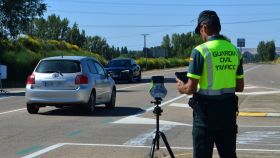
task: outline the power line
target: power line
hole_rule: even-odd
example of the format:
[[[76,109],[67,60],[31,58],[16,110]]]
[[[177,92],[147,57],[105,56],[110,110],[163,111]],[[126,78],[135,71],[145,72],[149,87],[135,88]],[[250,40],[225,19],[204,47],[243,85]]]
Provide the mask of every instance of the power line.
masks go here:
[[[122,29],[129,28],[160,28],[167,27],[165,28],[172,27],[179,27],[194,26],[194,24],[190,25],[191,24],[176,24],[174,25],[80,25],[83,27],[88,27],[105,28],[124,28]],[[269,19],[263,19],[255,20],[243,21],[229,22],[225,22],[221,24],[239,24],[256,23],[265,22],[276,21],[280,21],[280,18],[273,18]]]
[[[247,3],[239,4],[241,3],[225,4],[195,4],[177,3],[137,3],[119,2],[107,2],[97,1],[75,0],[66,0],[68,1],[64,1],[64,2],[71,3],[80,3],[78,4],[86,3],[104,5],[109,5],[128,6],[143,6],[147,7],[148,6],[152,7],[159,6],[166,6],[171,7],[169,6],[184,7],[238,7],[259,6],[264,7],[279,6],[280,4],[280,3],[261,3],[255,4],[257,3]],[[60,2],[63,2],[63,1],[64,0],[60,0]]]
[[[231,22],[221,23],[224,24],[238,24],[251,23],[264,22],[275,21],[279,21],[280,19],[280,18],[273,18],[269,19],[265,19],[253,20],[245,21]]]
[[[158,28],[167,27],[165,28],[172,27],[180,27],[191,26],[195,26],[193,25],[188,25],[180,24],[178,25],[79,25],[82,27],[89,27],[104,28],[121,28],[125,29],[128,28]]]
[[[135,13],[129,12],[125,13],[115,12],[97,12],[87,11],[69,10],[53,10],[51,9],[47,11],[54,12],[68,13],[73,14],[80,14],[97,15],[102,15],[117,16],[121,15],[122,16],[154,16],[165,17],[169,16],[174,17],[195,17],[198,15],[184,14],[165,14],[147,13]],[[247,13],[245,14],[223,14],[222,16],[234,17],[236,16],[240,17],[241,16],[252,16],[263,15],[275,15],[278,13]]]
[[[112,15],[116,16],[120,15],[131,16],[165,16],[163,17],[170,16],[176,16],[181,17],[192,16],[196,16],[194,15],[178,14],[163,14],[147,13],[125,13],[109,12],[98,12],[84,11],[80,11],[74,10],[76,11],[72,10],[73,11],[67,10],[50,10],[48,11],[55,12],[69,13],[76,14],[88,14],[93,15],[91,14],[102,15],[108,15],[112,16]]]

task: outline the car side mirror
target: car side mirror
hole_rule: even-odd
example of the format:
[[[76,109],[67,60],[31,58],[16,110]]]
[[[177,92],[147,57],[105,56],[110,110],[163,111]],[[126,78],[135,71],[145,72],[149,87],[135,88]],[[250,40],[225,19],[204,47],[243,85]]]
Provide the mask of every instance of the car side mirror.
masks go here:
[[[110,75],[106,70],[105,74],[105,78],[109,78]]]

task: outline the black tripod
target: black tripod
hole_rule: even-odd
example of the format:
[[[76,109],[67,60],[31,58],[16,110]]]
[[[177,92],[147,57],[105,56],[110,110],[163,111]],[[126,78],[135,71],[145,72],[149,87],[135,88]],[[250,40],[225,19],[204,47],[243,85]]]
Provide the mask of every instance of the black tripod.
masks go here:
[[[157,145],[157,150],[159,150],[159,140],[161,136],[167,149],[169,153],[171,158],[175,158],[174,154],[173,153],[165,135],[163,132],[159,131],[159,117],[163,111],[159,105],[161,104],[162,99],[160,98],[155,98],[155,100],[150,102],[156,105],[153,111],[153,112],[156,116],[156,128],[155,135],[153,139],[150,151],[150,158],[152,158],[154,157],[155,145]]]

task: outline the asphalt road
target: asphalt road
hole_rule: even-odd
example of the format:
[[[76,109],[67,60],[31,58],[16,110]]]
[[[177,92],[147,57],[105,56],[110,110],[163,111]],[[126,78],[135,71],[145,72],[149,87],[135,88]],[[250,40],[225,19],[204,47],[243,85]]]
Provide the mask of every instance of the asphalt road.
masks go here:
[[[165,133],[168,141],[176,157],[192,157],[192,111],[186,104],[189,96],[181,95],[177,92],[174,72],[185,70],[181,68],[178,70],[167,70],[151,71],[143,73],[143,81],[140,83],[117,83],[117,97],[116,108],[112,110],[105,109],[103,105],[99,106],[94,114],[90,115],[85,115],[77,108],[58,109],[50,107],[40,109],[39,114],[33,115],[28,114],[25,107],[24,92],[18,92],[8,96],[0,95],[0,158],[15,158],[19,157],[30,158],[34,157],[47,158],[137,158],[148,157],[155,127],[155,118],[152,112],[154,106],[150,103],[153,99],[147,92],[149,85],[150,79],[152,75],[165,75],[165,85],[168,91],[167,95],[162,102],[163,113],[160,117],[160,130]],[[240,94],[240,111],[249,113],[256,112],[260,113],[264,112],[277,114],[280,113],[280,65],[261,65],[249,64],[244,66],[246,87],[244,93]],[[237,142],[237,147],[238,157],[251,158],[263,158],[267,157],[272,158],[280,157],[280,117],[248,117],[246,115],[238,117],[239,130]],[[155,153],[157,157],[168,157],[169,153],[165,150],[164,145],[161,140],[161,150]],[[214,157],[218,156],[214,151]]]

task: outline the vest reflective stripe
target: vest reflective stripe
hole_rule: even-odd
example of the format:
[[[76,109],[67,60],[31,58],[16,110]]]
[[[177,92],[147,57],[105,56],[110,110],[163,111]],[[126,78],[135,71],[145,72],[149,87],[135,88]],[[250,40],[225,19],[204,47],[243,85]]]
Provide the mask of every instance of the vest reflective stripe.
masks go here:
[[[211,54],[208,49],[206,45],[204,44],[202,44],[201,47],[204,53],[207,65],[207,76],[208,84],[208,88],[211,88],[212,90],[213,86],[213,70],[212,61]]]
[[[226,88],[217,90],[209,89],[199,89],[198,93],[202,95],[219,95],[227,93],[235,93],[235,88]]]
[[[199,88],[198,93],[202,95],[221,95],[227,93],[235,93],[236,82],[236,78],[237,78],[236,74],[241,57],[240,53],[235,46],[230,43],[223,40],[215,40],[213,41],[209,41],[196,47],[196,48],[200,53],[203,56],[204,60],[203,72],[200,78],[199,84]]]

